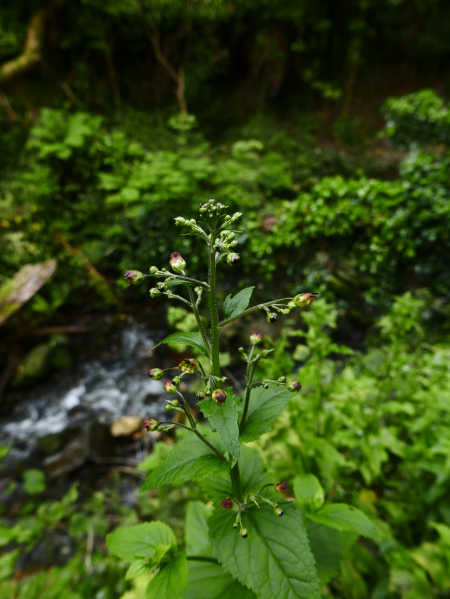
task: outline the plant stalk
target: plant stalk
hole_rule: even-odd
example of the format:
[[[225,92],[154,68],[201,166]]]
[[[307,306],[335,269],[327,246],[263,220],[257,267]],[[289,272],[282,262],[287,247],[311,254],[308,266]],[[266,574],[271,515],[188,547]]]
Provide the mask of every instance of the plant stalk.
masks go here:
[[[254,312],[265,307],[271,306],[276,304],[282,301],[288,301],[292,300],[291,296],[290,298],[283,298],[264,303],[253,307],[246,310],[235,316],[229,318],[222,321],[217,325],[221,328],[226,325],[244,316]]]
[[[217,303],[215,292],[216,274],[215,252],[214,248],[217,224],[215,224],[211,229],[209,248],[209,260],[208,281],[209,285],[208,296],[208,301],[210,314],[211,336],[211,363],[213,375],[217,377],[221,377],[219,354],[219,321]],[[222,385],[221,382],[217,380],[217,387],[221,389]]]
[[[194,294],[190,285],[188,285],[188,291],[194,315],[200,332],[207,351],[211,352],[211,345],[206,335],[206,332],[203,325],[201,321],[200,315],[195,301]]]

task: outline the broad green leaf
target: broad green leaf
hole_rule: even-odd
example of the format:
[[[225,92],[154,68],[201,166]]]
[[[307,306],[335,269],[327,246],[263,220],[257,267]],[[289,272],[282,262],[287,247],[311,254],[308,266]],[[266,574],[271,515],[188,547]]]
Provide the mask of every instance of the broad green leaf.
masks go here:
[[[218,564],[210,563],[209,562],[189,561],[188,566],[189,577],[188,584],[185,591],[184,599],[256,599],[256,595],[250,590],[237,581]]]
[[[208,357],[208,351],[204,344],[201,334],[197,332],[178,332],[170,335],[154,346],[153,350],[154,349],[162,344],[181,344],[188,345],[192,347],[207,357]]]
[[[31,469],[24,472],[23,477],[24,481],[23,486],[25,491],[29,494],[38,494],[42,492],[46,489],[45,475],[41,470]]]
[[[7,579],[11,576],[14,570],[15,564],[20,554],[20,549],[18,548],[13,551],[3,554],[0,558],[0,581]]]
[[[184,591],[188,580],[188,573],[187,560],[185,555],[181,553],[175,560],[164,567],[157,574],[150,582],[146,590],[145,599],[183,599],[184,595]]]
[[[175,535],[169,526],[159,521],[154,521],[149,523],[144,523],[129,527],[122,527],[118,528],[113,532],[107,535],[106,540],[109,551],[124,560],[132,562],[142,559],[150,559],[154,564],[153,558],[158,557],[160,560],[171,548],[175,549],[177,544]]]
[[[363,512],[352,506],[345,504],[335,503],[337,504],[329,504],[325,506],[318,511],[312,514],[307,514],[308,518],[318,523],[328,526],[337,530],[351,532],[371,538],[376,539],[378,536],[375,528],[373,524]]]
[[[430,522],[429,523],[439,534],[442,542],[447,545],[450,546],[450,528],[448,525],[440,523]]]
[[[238,462],[240,473],[243,497],[247,497],[250,493],[259,491],[262,486],[268,482],[266,469],[260,454],[255,450],[243,445]],[[202,488],[205,493],[216,505],[220,505],[221,501],[225,498],[234,495],[229,472],[218,476],[211,477],[200,482]]]
[[[156,564],[152,561],[149,562],[147,559],[139,559],[131,564],[126,573],[125,580],[130,580],[136,577],[141,576],[150,572],[154,568]]]
[[[229,470],[230,463],[222,460],[205,444],[197,437],[192,432],[191,435],[176,443],[173,448],[165,458],[148,476],[141,490],[152,489],[161,485],[179,483],[189,480],[194,480],[217,474]]]
[[[185,530],[186,550],[189,555],[211,555],[211,550],[208,532],[207,520],[211,513],[211,509],[204,503],[200,501],[190,501],[187,505],[185,523]]]
[[[252,507],[242,515],[242,521],[248,532],[248,539],[240,538],[239,529],[233,529],[236,511],[216,509],[208,520],[210,537],[214,552],[225,569],[243,584],[249,587],[257,594],[259,599],[320,599],[320,584],[316,571],[314,558],[310,548],[303,521],[303,517],[298,507],[280,499],[279,503],[285,514],[280,518],[275,515],[273,510],[268,504],[261,504],[261,508]]]
[[[230,318],[238,315],[248,307],[250,300],[254,287],[251,287],[244,289],[234,296],[228,295],[223,304],[223,311],[226,318]]]
[[[308,513],[316,511],[322,507],[324,502],[324,491],[318,479],[313,474],[306,474],[295,477],[293,484],[293,489],[298,503],[302,509],[304,511]]]
[[[252,390],[250,398],[248,411],[244,428],[241,435],[241,441],[248,442],[259,439],[263,434],[269,431],[272,424],[282,412],[293,395],[284,387],[272,387],[267,390],[262,387],[258,387]]]
[[[218,433],[230,454],[233,467],[236,462],[240,452],[239,430],[238,421],[238,406],[236,398],[232,389],[226,388],[227,396],[224,404],[220,405],[216,404],[212,399],[203,400],[198,403],[199,408],[205,417],[209,420],[212,430]]]
[[[355,542],[358,537],[356,533],[340,531],[328,527],[311,521],[306,521],[306,529],[311,549],[315,558],[317,571],[322,585],[327,584],[332,577],[336,574],[341,560],[351,545]]]

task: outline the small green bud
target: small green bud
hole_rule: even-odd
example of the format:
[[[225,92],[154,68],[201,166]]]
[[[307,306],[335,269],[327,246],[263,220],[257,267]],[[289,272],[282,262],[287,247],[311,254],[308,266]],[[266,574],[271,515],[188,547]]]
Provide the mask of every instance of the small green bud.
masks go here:
[[[273,350],[271,350],[265,349],[261,351],[261,354],[262,358],[266,358],[269,354],[273,352]]]
[[[234,240],[229,243],[229,247],[235,247],[239,246],[239,242],[238,240]]]
[[[319,294],[317,293],[306,293],[302,294],[299,294],[293,298],[293,302],[295,306],[300,308],[305,307],[309,307]]]
[[[194,288],[194,291],[198,294],[202,293],[203,292],[203,288],[199,286],[198,286]]]
[[[158,297],[162,295],[162,292],[157,288],[151,288],[149,291],[150,297],[153,298],[154,298]]]
[[[144,275],[140,271],[134,270],[130,270],[125,273],[123,278],[127,281],[129,285],[134,284],[132,285],[136,285],[138,284],[144,280]]]
[[[170,394],[174,394],[177,393],[177,389],[174,383],[169,379],[165,379],[164,382],[163,386],[166,392]]]
[[[287,309],[281,309],[281,313],[284,315],[288,315],[290,312],[290,310],[286,308]]]
[[[233,528],[236,529],[238,527],[238,523],[236,520],[233,524]]]
[[[157,290],[161,293],[165,291],[167,291],[168,287],[167,282],[165,281],[161,281],[157,283]]]
[[[272,323],[276,322],[277,319],[277,315],[274,313],[268,312],[270,313],[267,313],[266,319],[268,323]]]
[[[197,400],[199,400],[199,401],[204,399],[205,398],[205,394],[202,392],[198,392],[196,395]]]
[[[297,392],[301,390],[301,385],[298,381],[294,380],[289,382],[285,385],[288,390],[292,392]]]
[[[269,387],[269,385],[267,384],[263,384],[263,388],[266,389],[270,388]]]
[[[275,514],[279,517],[283,516],[284,512],[281,508],[277,507],[274,510]]]
[[[291,309],[297,308],[296,307],[296,305],[292,300],[288,302],[287,306]]]
[[[150,369],[148,372],[149,376],[154,380],[160,380],[163,375],[163,370],[162,370],[158,368],[153,368],[155,369]]]
[[[152,274],[156,274],[157,271],[158,273],[158,267],[154,266],[151,266],[149,269],[149,273]]]
[[[177,386],[178,386],[181,380],[181,377],[180,376],[176,376],[172,379],[172,383]]]
[[[227,263],[231,266],[233,266],[240,262],[240,258],[239,254],[235,253],[229,253],[227,256]]]
[[[286,377],[284,376],[280,376],[278,379],[278,381],[283,383],[286,382]]]
[[[242,538],[247,538],[248,536],[248,532],[246,528],[244,527],[242,527],[240,531],[240,534]]]
[[[175,223],[177,226],[184,225],[186,223],[186,219],[183,219],[185,218],[179,216],[174,219]]]
[[[197,371],[199,367],[199,363],[194,359],[185,358],[180,362],[179,367],[182,371],[183,372],[187,374],[193,374]]]
[[[166,412],[168,412],[172,410],[173,410],[173,408],[170,404],[166,404],[164,408]]]
[[[225,402],[227,396],[226,392],[221,389],[216,389],[212,394],[212,398],[214,402],[218,405],[223,405]]]
[[[173,252],[171,255],[169,263],[172,269],[178,274],[182,273],[186,267],[186,263],[179,252]]]

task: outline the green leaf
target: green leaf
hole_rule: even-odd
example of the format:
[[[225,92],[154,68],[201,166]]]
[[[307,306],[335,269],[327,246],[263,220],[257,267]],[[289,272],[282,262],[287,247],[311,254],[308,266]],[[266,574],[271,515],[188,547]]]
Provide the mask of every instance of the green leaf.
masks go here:
[[[205,444],[197,437],[192,432],[191,435],[176,443],[173,448],[165,458],[148,476],[141,490],[152,489],[161,485],[179,483],[189,480],[193,480],[220,473],[228,470],[230,465],[229,463],[222,460]]]
[[[189,555],[196,555],[211,556],[211,548],[208,533],[207,519],[211,514],[211,509],[204,503],[200,501],[190,501],[187,505],[185,523],[185,530],[186,550]]]
[[[208,351],[204,344],[201,334],[197,332],[186,333],[184,332],[178,332],[170,335],[164,339],[152,348],[154,349],[163,344],[183,344],[188,345],[192,347],[207,357],[209,356]]]
[[[132,563],[128,569],[125,576],[125,580],[130,580],[134,578],[142,575],[147,574],[154,568],[156,564],[150,562],[146,559],[141,559]]]
[[[256,599],[256,595],[250,590],[237,581],[218,564],[206,562],[194,562],[188,561],[188,567],[189,577],[188,584],[185,591],[184,599]]]
[[[38,494],[42,492],[46,489],[45,476],[43,472],[35,469],[31,469],[24,472],[23,477],[24,481],[23,486],[25,491],[29,494]]]
[[[304,475],[300,475],[295,478],[293,482],[293,489],[298,503],[302,509],[304,511],[308,513],[315,512],[323,506],[324,500],[324,491],[318,479],[313,474],[306,474]]]
[[[350,547],[359,538],[356,533],[339,531],[311,521],[306,521],[306,529],[311,548],[316,562],[316,566],[321,585],[326,585],[337,572],[340,562]]]
[[[256,450],[243,446],[238,460],[242,489],[244,498],[253,492],[257,492],[263,485],[269,482],[264,463],[260,455]],[[216,505],[220,505],[221,501],[225,498],[234,494],[229,473],[228,473],[202,480],[200,484],[205,493]]]
[[[0,581],[10,578],[14,570],[15,564],[20,554],[20,548],[18,548],[13,551],[8,553],[3,554],[0,558]]]
[[[145,599],[183,599],[184,595],[184,591],[188,580],[188,573],[187,560],[185,555],[181,554],[173,561],[160,570],[156,576],[152,579],[147,587],[145,595]]]
[[[198,403],[199,408],[205,417],[209,420],[212,430],[218,433],[232,458],[232,467],[236,462],[239,456],[240,448],[238,418],[238,407],[237,400],[232,389],[226,388],[227,396],[224,404],[218,405],[211,399],[203,400]]]
[[[251,508],[242,514],[242,521],[248,532],[248,538],[242,539],[238,530],[233,528],[236,512],[226,510],[216,509],[208,521],[210,537],[214,551],[225,570],[229,572],[243,584],[251,588],[257,594],[259,599],[320,599],[320,583],[316,572],[314,558],[310,549],[301,513],[296,506],[282,500],[278,503],[284,511],[283,517],[278,518],[271,507],[263,503],[260,508]]]
[[[226,318],[231,318],[236,316],[246,309],[248,307],[250,300],[254,287],[251,287],[244,289],[234,296],[228,295],[224,302],[222,307],[224,314]]]
[[[442,542],[447,545],[450,546],[450,528],[448,525],[440,523],[430,522],[429,523],[439,534]]]
[[[154,565],[171,549],[176,549],[177,544],[175,535],[169,526],[159,521],[155,521],[148,523],[144,523],[129,527],[119,527],[113,532],[107,535],[106,540],[109,551],[120,558],[129,562],[133,562],[142,559],[147,559]]]
[[[285,408],[292,395],[285,387],[272,387],[267,390],[262,387],[256,387],[251,393],[246,421],[241,436],[241,441],[248,442],[259,439],[261,435],[269,431],[273,422],[275,421]]]
[[[308,518],[314,521],[325,525],[340,531],[344,531],[353,532],[360,535],[374,539],[378,538],[376,530],[373,524],[363,512],[352,506],[345,504],[336,503],[327,505],[322,508],[313,514],[307,514]]]

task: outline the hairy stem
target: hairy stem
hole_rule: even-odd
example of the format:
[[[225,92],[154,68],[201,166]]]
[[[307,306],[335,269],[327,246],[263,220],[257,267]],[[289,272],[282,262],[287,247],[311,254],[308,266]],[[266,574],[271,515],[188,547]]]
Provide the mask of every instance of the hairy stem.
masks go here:
[[[289,301],[293,298],[280,298],[282,299],[273,300],[269,302],[263,303],[248,309],[235,316],[231,317],[220,322],[218,326],[221,328],[226,325],[244,316],[252,313],[263,308],[277,304],[282,301]]]
[[[188,285],[188,290],[192,309],[200,332],[206,349],[210,354],[211,349],[211,345],[206,335],[206,332],[200,317],[199,311],[196,304],[193,291],[190,285]]]
[[[234,494],[236,498],[240,503],[243,499],[242,494],[242,489],[240,477],[239,466],[237,462],[234,467],[230,471],[231,480]]]
[[[178,396],[182,399],[183,408],[190,423],[193,429],[195,429],[196,425],[187,403],[183,395],[178,391],[177,392]]]
[[[211,449],[222,461],[228,461],[226,457],[213,445],[200,433],[197,429],[189,427],[180,423],[175,422],[171,421],[172,422],[166,421],[168,422],[159,422],[159,424],[164,426],[167,425],[173,425],[184,429],[192,432],[197,435],[197,437]]]
[[[252,359],[255,347],[254,343],[250,352],[247,365],[246,382],[247,382],[243,413],[242,416],[239,428],[239,433],[241,434],[244,428],[246,418],[248,410],[249,403],[252,386],[251,385],[254,371],[256,367],[256,363],[252,365]]]
[[[214,247],[216,235],[216,229],[217,225],[216,224],[211,228],[211,232],[209,248],[209,264],[208,281],[209,285],[208,296],[208,300],[211,324],[211,358],[212,374],[217,377],[221,377],[219,354],[219,323],[217,303],[215,292],[216,274],[215,252]],[[221,388],[221,383],[217,380],[217,386]]]

